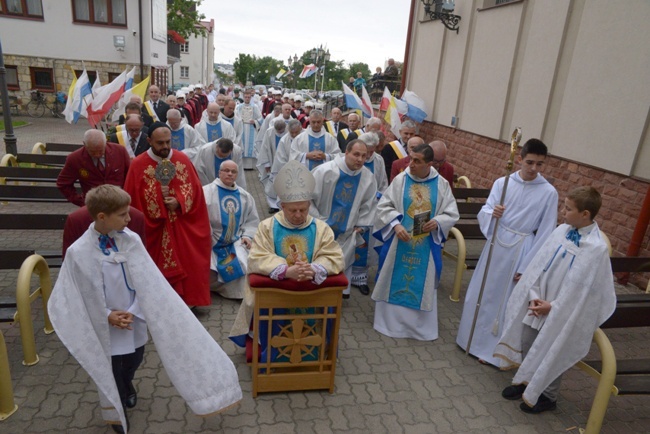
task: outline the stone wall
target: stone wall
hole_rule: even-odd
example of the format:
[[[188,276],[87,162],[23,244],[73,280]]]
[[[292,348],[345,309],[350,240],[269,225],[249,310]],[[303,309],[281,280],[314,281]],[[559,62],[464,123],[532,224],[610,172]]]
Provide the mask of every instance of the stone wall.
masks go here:
[[[52,68],[54,72],[54,76],[55,90],[60,91],[67,92],[73,79],[71,68],[75,70],[83,70],[84,63],[87,71],[97,71],[101,84],[108,84],[108,73],[114,73],[119,74],[127,68],[131,68],[136,65],[89,61],[73,60],[66,60],[47,58],[12,55],[5,55],[4,60],[5,66],[17,66],[17,71],[20,90],[9,90],[9,95],[18,97],[21,101],[23,111],[29,102],[32,85],[30,71],[30,67]]]

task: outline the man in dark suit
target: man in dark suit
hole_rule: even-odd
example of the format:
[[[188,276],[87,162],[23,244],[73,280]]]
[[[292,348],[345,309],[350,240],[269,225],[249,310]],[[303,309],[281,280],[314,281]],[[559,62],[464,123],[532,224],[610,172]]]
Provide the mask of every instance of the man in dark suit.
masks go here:
[[[145,102],[143,107],[142,112],[150,115],[154,120],[158,120],[164,123],[167,121],[167,112],[170,108],[168,104],[161,99],[161,95],[160,90],[156,85],[151,85],[148,91],[149,101]]]
[[[147,114],[141,112],[142,106],[142,102],[140,97],[134,94],[131,98],[129,103],[125,107],[125,113],[120,116],[118,121],[120,125],[124,125],[126,116],[130,114],[141,114],[143,120],[144,126],[148,128],[153,122],[152,117]]]
[[[143,125],[142,117],[138,114],[129,114],[126,119],[124,127],[122,131],[118,131],[110,136],[109,141],[115,143],[117,143],[125,147],[129,147],[127,151],[131,157],[135,157],[148,150],[150,146],[147,139],[148,133],[148,128]]]
[[[123,187],[126,176],[131,160],[125,148],[116,143],[106,143],[106,138],[103,132],[99,130],[91,129],[84,134],[84,146],[68,155],[66,162],[57,179],[57,186],[69,202],[73,203],[79,206],[83,206],[85,202],[85,195],[91,188],[104,184],[110,184]],[[74,184],[78,181],[83,193],[78,193]]]

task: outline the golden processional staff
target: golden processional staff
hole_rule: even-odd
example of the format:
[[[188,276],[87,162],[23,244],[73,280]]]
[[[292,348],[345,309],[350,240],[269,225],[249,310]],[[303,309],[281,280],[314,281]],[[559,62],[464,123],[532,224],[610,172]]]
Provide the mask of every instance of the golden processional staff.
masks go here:
[[[466,349],[466,354],[469,354],[471,344],[478,316],[484,290],[490,266],[494,246],[497,235],[500,220],[501,219],[493,216],[492,218],[496,220],[490,241],[490,245],[480,289],[475,310],[474,316]],[[511,143],[510,156],[506,166],[506,174],[502,192],[500,199],[499,205],[503,206],[508,185],[510,175],[513,169],[514,161],[518,148],[519,143],[521,140],[521,127],[516,127],[511,136]]]

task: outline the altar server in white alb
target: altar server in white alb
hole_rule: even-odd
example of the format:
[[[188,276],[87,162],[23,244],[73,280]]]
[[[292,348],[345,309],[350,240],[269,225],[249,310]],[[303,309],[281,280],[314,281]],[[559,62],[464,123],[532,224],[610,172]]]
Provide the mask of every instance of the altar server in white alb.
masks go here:
[[[268,205],[274,211],[279,209],[277,198],[273,184],[274,176],[272,169],[279,144],[288,131],[285,122],[278,122],[273,125],[273,128],[268,129],[262,142],[259,148],[257,163],[257,168],[259,172],[259,178],[263,185]]]
[[[492,239],[496,218],[501,218],[498,231],[495,236],[490,269],[485,270],[490,243],[486,243],[480,257],[467,290],[457,338],[457,345],[466,350],[475,313],[478,297],[484,273],[488,273],[469,353],[478,358],[480,362],[498,365],[498,359],[493,356],[494,349],[502,334],[506,305],[514,287],[528,265],[555,227],[557,223],[558,195],[556,190],[539,172],[543,169],[547,156],[547,146],[538,139],[530,139],[523,146],[517,161],[522,168],[510,176],[503,207],[499,205],[504,185],[505,177],[497,179],[492,187],[489,197],[478,215],[478,221],[482,232],[488,240]]]
[[[345,260],[345,273],[351,283],[352,268],[355,258],[355,247],[363,243],[362,233],[374,222],[375,198],[377,188],[375,179],[372,173],[364,167],[368,151],[366,144],[358,139],[348,143],[345,154],[317,167],[313,172],[316,183],[310,214],[315,217],[326,222],[331,228],[343,252]],[[343,293],[344,298],[350,298],[350,283]],[[324,133],[329,137],[334,138],[328,133]],[[334,142],[337,149],[338,145]]]
[[[129,424],[125,409],[134,407],[138,402],[132,382],[134,373],[142,360],[148,329],[167,374],[179,393],[196,414],[206,416],[237,403],[242,397],[236,370],[232,362],[169,284],[147,252],[138,235],[128,229],[130,196],[121,188],[111,185],[102,185],[88,192],[85,204],[94,221],[83,235],[68,248],[55,286],[48,303],[48,312],[58,337],[94,381],[98,389],[102,416],[112,427],[115,432],[127,432]]]
[[[242,120],[243,126],[243,133],[241,139],[241,145],[243,152],[244,169],[252,169],[256,167],[255,143],[256,135],[264,120],[258,105],[251,101],[254,91],[251,89],[246,89],[244,93],[244,103],[237,105],[234,113]]]
[[[171,139],[172,139],[171,145],[173,150],[183,151],[191,159],[195,156],[201,146],[206,143],[194,128],[187,124],[183,124],[180,111],[176,109],[170,109],[167,113],[167,124],[170,128],[172,133]]]
[[[312,170],[319,165],[332,160],[341,153],[336,139],[323,128],[324,118],[322,111],[318,110],[312,110],[310,114],[310,125],[292,142],[289,159],[298,161],[303,164],[310,170]]]
[[[236,299],[242,299],[244,295],[245,278],[247,269],[248,253],[259,223],[255,202],[252,196],[236,184],[239,168],[233,161],[227,160],[221,164],[218,177],[215,181],[203,187],[212,231],[211,277],[210,288],[225,298]]]
[[[203,117],[202,120],[194,127],[206,143],[213,142],[221,138],[226,138],[236,143],[236,132],[232,125],[222,120],[220,108],[217,103],[209,103],[206,112],[208,117]]]
[[[433,167],[433,151],[426,143],[416,147],[411,155],[411,161],[408,169],[397,176],[385,191],[377,206],[377,214],[374,227],[376,231],[374,235],[384,243],[380,254],[377,280],[372,295],[375,302],[374,329],[387,336],[398,338],[410,338],[425,341],[438,339],[437,291],[442,267],[441,244],[445,242],[449,231],[459,218],[457,206],[449,184]]]
[[[495,350],[502,369],[518,368],[511,385],[502,391],[502,397],[511,400],[524,399],[519,408],[525,412],[534,414],[555,409],[562,374],[587,355],[590,348],[594,332],[615,311],[616,301],[612,272],[607,245],[594,219],[601,206],[601,195],[592,187],[579,187],[568,193],[564,203],[564,217],[565,223],[556,228],[531,261],[508,301],[503,334]]]

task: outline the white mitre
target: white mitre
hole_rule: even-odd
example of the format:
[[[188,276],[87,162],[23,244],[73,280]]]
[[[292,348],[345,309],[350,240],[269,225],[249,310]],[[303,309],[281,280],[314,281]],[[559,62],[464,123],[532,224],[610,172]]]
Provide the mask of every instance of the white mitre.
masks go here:
[[[287,203],[307,201],[311,201],[315,187],[315,179],[311,172],[302,164],[295,160],[291,160],[279,171],[274,181],[274,188],[278,198],[281,203]]]

